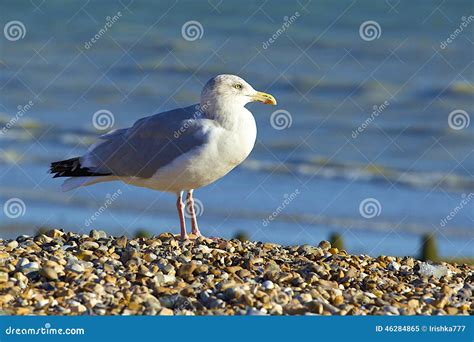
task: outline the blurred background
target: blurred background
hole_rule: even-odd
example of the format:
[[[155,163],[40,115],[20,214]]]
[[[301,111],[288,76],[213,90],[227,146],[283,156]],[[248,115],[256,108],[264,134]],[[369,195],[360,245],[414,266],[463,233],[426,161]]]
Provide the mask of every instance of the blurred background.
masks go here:
[[[87,233],[94,228],[118,235],[143,233],[180,232],[174,196],[117,183],[101,184],[64,193],[59,189],[63,179],[51,179],[47,172],[50,162],[83,154],[97,136],[115,128],[128,127],[138,119],[154,113],[199,102],[199,93],[207,80],[220,73],[238,74],[258,89],[275,95],[279,107],[250,104],[258,125],[257,144],[247,161],[218,182],[195,192],[201,229],[205,235],[243,238],[287,244],[317,244],[324,239],[342,239],[349,253],[404,255],[420,256],[423,240],[435,240],[442,258],[474,258],[474,122],[470,123],[473,111],[474,3],[470,1],[269,1],[104,1],[2,1],[0,48],[0,159],[0,237],[9,238],[52,227]]]

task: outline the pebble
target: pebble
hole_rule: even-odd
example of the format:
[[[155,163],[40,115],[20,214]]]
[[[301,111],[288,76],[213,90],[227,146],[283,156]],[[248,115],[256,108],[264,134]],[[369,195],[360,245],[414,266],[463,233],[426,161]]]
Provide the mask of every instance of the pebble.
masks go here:
[[[419,273],[421,276],[428,277],[432,277],[439,278],[447,275],[449,271],[446,265],[437,265],[425,262],[424,262],[420,264],[419,269]]]
[[[50,267],[43,267],[40,272],[46,279],[54,281],[54,280],[58,280],[58,275],[54,268]]]
[[[341,295],[337,295],[339,296],[335,296],[332,302],[333,304],[337,306],[342,304],[344,301],[344,297]]]
[[[318,300],[313,300],[313,301],[306,303],[306,308],[307,308],[309,312],[315,313],[320,315],[323,314],[324,310],[324,307],[322,303]]]
[[[165,265],[161,268],[164,273],[169,274],[173,274],[175,273],[175,269],[172,265],[168,264]]]
[[[189,262],[191,263],[184,264],[180,267],[177,273],[177,277],[178,276],[186,280],[187,280],[192,276],[194,271],[196,270],[197,266],[195,262]]]
[[[173,310],[172,310],[168,308],[164,308],[160,310],[159,315],[170,316],[174,315],[174,314]]]
[[[76,301],[69,301],[69,307],[72,313],[79,314],[83,313],[88,310],[87,309],[84,305]]]
[[[0,272],[0,283],[5,283],[9,280],[9,276],[7,272]]]
[[[89,237],[96,240],[99,239],[103,238],[107,238],[107,233],[105,231],[95,230],[91,230],[89,234]]]
[[[120,248],[125,248],[127,244],[128,240],[126,236],[122,236],[116,239],[116,245]]]
[[[392,262],[388,265],[388,269],[392,271],[399,271],[401,266],[400,264],[394,261]]]
[[[419,305],[419,300],[415,299],[410,299],[407,304],[408,304],[409,307],[414,309],[418,308],[420,304]]]
[[[54,230],[49,230],[45,235],[52,238],[58,238],[62,236],[65,233],[61,231],[56,229],[52,229]]]
[[[66,270],[77,273],[83,273],[85,269],[84,268],[82,265],[76,262],[69,264],[66,266]]]
[[[400,314],[398,308],[394,306],[385,306],[384,308],[384,312],[388,314],[394,315],[398,315]]]
[[[450,315],[456,315],[458,312],[458,308],[454,307],[450,307],[452,306],[446,308],[446,310],[447,314]]]
[[[43,300],[38,300],[35,305],[36,308],[42,308],[49,304],[49,300],[45,299],[41,299]]]
[[[6,244],[6,248],[7,247],[10,249],[14,249],[18,247],[19,245],[19,244],[16,240],[12,240]]]
[[[275,286],[273,282],[269,280],[267,280],[263,282],[262,285],[265,290],[271,290],[275,288]]]
[[[246,315],[253,316],[258,316],[267,315],[267,313],[266,312],[261,310],[262,309],[251,308],[247,310]]]
[[[270,311],[270,315],[282,315],[283,313],[283,307],[279,304],[273,304],[273,305]]]
[[[40,268],[38,263],[36,262],[31,262],[21,265],[19,269],[22,273],[27,274],[38,271],[39,269]]]
[[[97,242],[91,241],[86,241],[81,244],[82,249],[87,249],[85,250],[93,249],[97,249],[99,248],[99,244]]]
[[[326,241],[322,241],[319,243],[319,247],[325,250],[329,250],[331,247],[331,246],[330,242]]]
[[[387,256],[375,258],[365,255],[351,255],[334,247],[328,241],[322,241],[317,247],[308,245],[286,247],[274,244],[247,241],[199,239],[184,241],[167,232],[156,237],[135,239],[109,236],[104,231],[92,230],[88,235],[52,230],[35,237],[22,236],[14,240],[0,240],[0,310],[5,314],[78,315],[88,314],[101,315],[302,315],[308,314],[327,315],[470,315],[473,307],[472,266],[457,264],[428,264],[410,257],[398,258]]]
[[[149,270],[150,269],[143,265],[140,265],[139,268],[138,273],[143,276],[147,277],[151,277],[154,276],[154,273]]]

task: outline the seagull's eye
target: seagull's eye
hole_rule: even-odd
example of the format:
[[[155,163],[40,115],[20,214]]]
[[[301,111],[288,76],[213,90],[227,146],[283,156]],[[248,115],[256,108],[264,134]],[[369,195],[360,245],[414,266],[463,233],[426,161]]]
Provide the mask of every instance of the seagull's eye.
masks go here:
[[[234,85],[234,88],[240,90],[242,89],[242,84],[237,83],[237,84]]]

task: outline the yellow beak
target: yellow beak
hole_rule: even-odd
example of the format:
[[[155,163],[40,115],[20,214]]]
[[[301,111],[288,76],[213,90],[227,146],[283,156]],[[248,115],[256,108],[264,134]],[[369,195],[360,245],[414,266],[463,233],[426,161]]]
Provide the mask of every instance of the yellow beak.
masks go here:
[[[253,100],[256,101],[266,104],[276,105],[277,103],[276,99],[271,95],[263,92],[256,92],[252,97]]]

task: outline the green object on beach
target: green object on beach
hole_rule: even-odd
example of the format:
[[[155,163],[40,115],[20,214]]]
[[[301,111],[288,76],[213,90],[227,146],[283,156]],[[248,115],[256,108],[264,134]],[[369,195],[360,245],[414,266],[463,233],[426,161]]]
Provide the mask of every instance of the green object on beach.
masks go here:
[[[39,235],[44,234],[48,231],[52,229],[51,227],[43,226],[38,226],[35,231],[35,235]]]
[[[342,236],[338,233],[332,233],[329,240],[331,244],[331,246],[336,248],[340,250],[343,250],[344,248],[344,244]]]
[[[235,234],[234,238],[243,242],[246,241],[250,240],[249,239],[248,235],[245,232],[241,231],[240,231]]]
[[[139,229],[135,232],[134,237],[137,238],[151,238],[152,236],[152,234],[148,231],[144,229]]]
[[[438,260],[438,252],[435,235],[433,234],[428,233],[423,235],[422,240],[422,249],[420,257],[420,259],[425,261],[429,260],[434,261]]]

